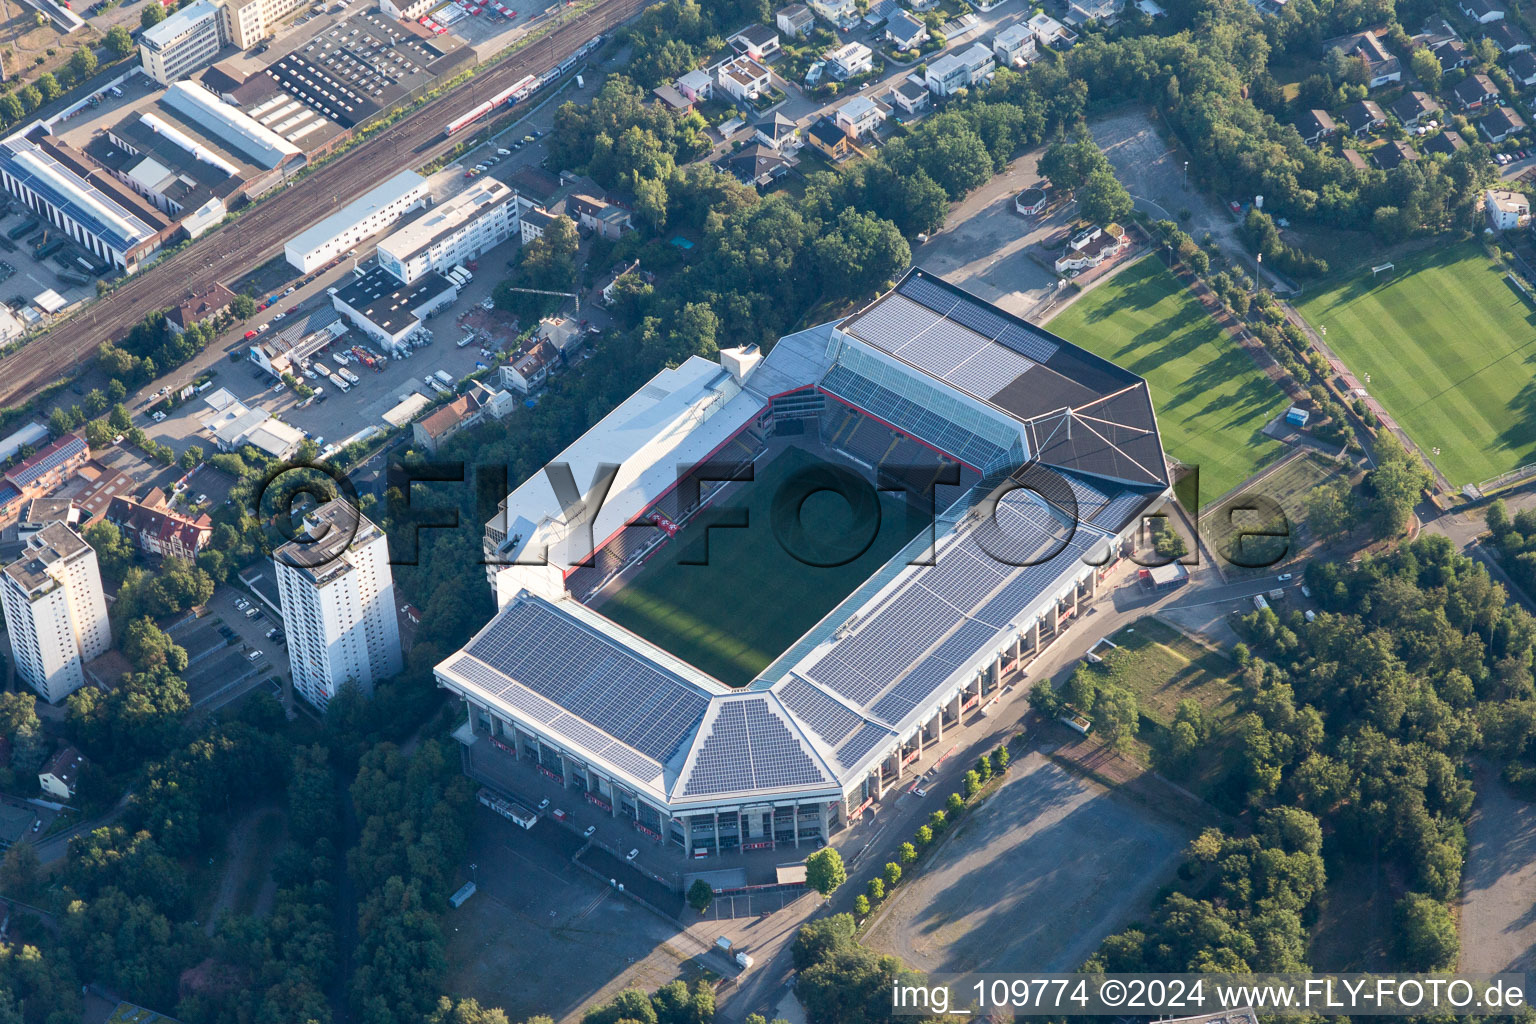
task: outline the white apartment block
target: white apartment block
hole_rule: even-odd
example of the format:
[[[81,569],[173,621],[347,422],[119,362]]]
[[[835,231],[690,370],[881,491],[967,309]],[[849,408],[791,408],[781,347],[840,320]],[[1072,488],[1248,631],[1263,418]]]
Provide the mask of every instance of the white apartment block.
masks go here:
[[[1027,24],[1015,24],[998,33],[993,40],[993,52],[998,64],[1007,67],[1023,65],[1037,56],[1037,41],[1034,33]]]
[[[428,271],[447,272],[456,265],[475,259],[493,247],[513,238],[521,238],[521,207],[532,205],[499,180],[483,176],[464,191],[387,236],[377,247],[378,263],[405,284],[411,284]]]
[[[221,26],[225,39],[242,49],[250,49],[273,34],[279,23],[286,17],[299,11],[307,5],[308,0],[224,0],[221,6]]]
[[[963,88],[968,88],[982,81],[996,67],[993,51],[984,44],[978,42],[963,52],[956,54],[948,54],[929,64],[926,79],[930,91],[940,97],[948,97]]]
[[[350,250],[397,221],[410,211],[431,201],[427,180],[409,170],[400,172],[340,210],[321,220],[285,243],[285,256],[290,265],[304,273],[309,273]]]
[[[83,664],[105,653],[111,646],[110,626],[95,552],[77,533],[61,522],[53,522],[31,537],[21,557],[0,572],[0,599],[9,633],[15,672],[49,703],[57,703],[84,685]]]
[[[294,689],[322,711],[345,684],[351,682],[370,695],[376,683],[401,671],[402,657],[387,540],[383,532],[346,501],[338,498],[318,508],[305,519],[307,535],[274,549],[273,556]]]
[[[828,51],[823,55],[828,67],[829,73],[838,80],[844,80],[871,72],[873,64],[873,51],[862,43],[850,42]]]
[[[139,39],[142,66],[148,76],[163,85],[169,85],[214,60],[223,44],[220,7],[211,0],[196,0],[154,26],[141,32]]]

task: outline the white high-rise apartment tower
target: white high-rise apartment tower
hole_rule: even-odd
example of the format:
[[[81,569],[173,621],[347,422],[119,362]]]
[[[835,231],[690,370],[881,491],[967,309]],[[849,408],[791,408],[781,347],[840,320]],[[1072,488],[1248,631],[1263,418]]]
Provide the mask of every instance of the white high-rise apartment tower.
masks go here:
[[[278,546],[273,556],[294,686],[297,692],[322,710],[349,680],[370,695],[377,682],[401,671],[402,659],[387,539],[381,530],[346,501],[337,498],[305,517],[307,536]]]
[[[61,521],[46,526],[31,538],[21,557],[0,572],[0,602],[3,606],[16,672],[49,703],[56,703],[84,685],[83,663],[104,654],[111,646],[111,634],[96,553],[81,537]]]

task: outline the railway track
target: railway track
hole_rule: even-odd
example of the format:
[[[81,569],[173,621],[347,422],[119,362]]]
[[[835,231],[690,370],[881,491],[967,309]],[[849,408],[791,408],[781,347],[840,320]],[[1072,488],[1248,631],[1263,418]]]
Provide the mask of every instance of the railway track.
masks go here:
[[[640,11],[650,0],[607,0],[448,94],[433,101],[259,205],[230,224],[139,275],[11,356],[0,359],[0,406],[14,406],[88,360],[101,342],[121,337],[131,325],[183,295],[209,287],[216,281],[230,285],[279,253],[287,239],[398,171],[422,165],[450,150],[460,140],[443,137],[443,125],[473,108],[481,100],[528,74],[545,71],[597,34],[605,34]]]

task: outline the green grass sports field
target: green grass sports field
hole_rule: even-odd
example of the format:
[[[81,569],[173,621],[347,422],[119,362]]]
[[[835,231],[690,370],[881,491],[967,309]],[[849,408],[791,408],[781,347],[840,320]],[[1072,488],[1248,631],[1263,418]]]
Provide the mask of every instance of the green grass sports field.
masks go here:
[[[1326,328],[1326,343],[1359,376],[1372,375],[1366,388],[1433,461],[1454,487],[1478,482],[1536,460],[1536,312],[1475,242],[1398,260],[1394,271],[1374,278],[1369,271],[1308,292],[1295,306],[1314,328]]]
[[[828,465],[809,452],[789,448],[766,465],[758,464],[755,480],[712,507],[719,510],[746,509],[747,527],[709,529],[705,551],[704,518],[697,519],[596,607],[603,615],[730,685],[745,685],[922,529],[924,520],[889,492],[875,492],[866,484],[868,505],[858,514],[836,493],[820,492],[797,504],[803,534],[791,535],[782,544],[775,529],[774,495],[780,495],[779,526],[788,526],[786,496],[794,496],[797,475]],[[789,551],[805,552],[820,563],[838,560],[862,547],[864,552],[845,564],[832,567],[805,564]],[[827,540],[837,549],[817,553],[818,546]],[[879,507],[878,528],[873,524],[873,507]]]
[[[1288,405],[1284,395],[1205,312],[1198,302],[1155,258],[1146,258],[1089,291],[1047,324],[1050,331],[1148,379],[1165,450],[1187,465],[1199,465],[1201,501],[1207,504],[1239,484],[1282,453],[1284,446],[1259,431]]]

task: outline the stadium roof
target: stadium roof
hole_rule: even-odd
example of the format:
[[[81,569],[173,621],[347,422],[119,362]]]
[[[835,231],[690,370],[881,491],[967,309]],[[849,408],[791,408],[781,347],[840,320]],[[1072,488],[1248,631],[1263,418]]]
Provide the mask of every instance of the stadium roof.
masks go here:
[[[276,168],[289,158],[303,154],[301,149],[234,106],[223,102],[217,95],[198,83],[187,81],[178,81],[169,86],[161,102],[257,165],[269,169]]]
[[[722,367],[697,357],[656,376],[551,463],[569,466],[571,477],[539,473],[510,494],[494,527],[505,530],[504,561],[548,542],[548,559],[560,569],[580,561],[677,484],[678,469],[707,459],[784,392],[814,389],[841,399],[983,472],[980,481],[808,631],[745,688],[733,690],[567,596],[554,601],[523,588],[543,585],[542,569],[518,564],[496,576],[501,611],[466,648],[437,667],[444,683],[540,731],[678,812],[773,794],[808,798],[844,792],[939,707],[963,691],[1015,636],[1072,594],[1086,570],[1111,558],[1121,530],[1167,492],[1168,478],[1145,381],[921,271],[913,270],[889,293],[848,319],[784,337],[740,385]],[[611,487],[602,491],[601,464],[616,467]],[[573,527],[594,517],[591,537]]]

